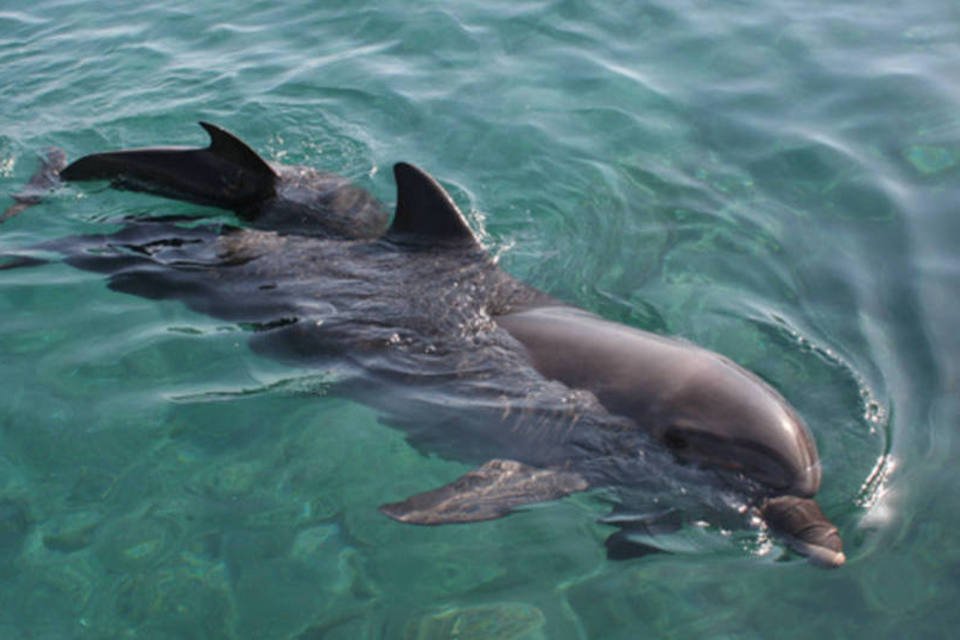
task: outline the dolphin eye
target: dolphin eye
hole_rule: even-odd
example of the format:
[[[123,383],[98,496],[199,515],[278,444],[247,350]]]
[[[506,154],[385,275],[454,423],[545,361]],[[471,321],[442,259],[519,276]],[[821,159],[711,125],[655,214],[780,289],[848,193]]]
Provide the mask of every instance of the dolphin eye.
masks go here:
[[[676,451],[683,451],[689,447],[689,440],[675,430],[669,430],[664,435],[664,442],[669,449]]]

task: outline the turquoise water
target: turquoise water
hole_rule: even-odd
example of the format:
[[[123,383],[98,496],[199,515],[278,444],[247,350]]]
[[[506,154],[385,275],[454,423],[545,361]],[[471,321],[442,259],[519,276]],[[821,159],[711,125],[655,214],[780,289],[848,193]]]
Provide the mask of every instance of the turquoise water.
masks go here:
[[[163,302],[112,293],[100,277],[58,263],[0,274],[0,638],[587,638],[952,637],[960,619],[957,472],[960,232],[960,9],[946,0],[872,4],[833,2],[471,2],[287,3],[163,0],[145,5],[39,0],[31,6],[0,0],[0,193],[13,193],[32,174],[39,149],[58,144],[72,157],[107,148],[205,142],[197,119],[229,127],[273,161],[308,164],[349,176],[388,202],[393,199],[392,162],[415,161],[442,180],[508,271],[571,302],[634,326],[683,336],[728,355],[773,382],[805,416],[817,438],[825,472],[820,502],[844,535],[849,563],[839,571],[819,571],[754,532],[739,546],[611,563],[604,556],[603,502],[588,494],[530,509],[506,519],[461,527],[424,528],[398,525],[376,512],[379,503],[452,480],[468,467],[419,453],[367,408],[329,394],[324,374],[256,356],[239,328]],[[196,213],[196,206],[95,187],[68,188],[2,226],[0,255],[69,234],[105,232],[117,216]]]

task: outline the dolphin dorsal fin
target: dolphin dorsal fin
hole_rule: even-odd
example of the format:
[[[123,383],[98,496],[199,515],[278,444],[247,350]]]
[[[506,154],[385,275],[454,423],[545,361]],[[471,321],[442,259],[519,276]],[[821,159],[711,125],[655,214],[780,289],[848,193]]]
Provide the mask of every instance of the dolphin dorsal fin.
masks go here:
[[[254,151],[245,143],[234,135],[219,126],[206,122],[200,121],[200,126],[204,128],[211,140],[209,151],[232,162],[232,163],[261,175],[273,178],[277,177],[276,172]]]
[[[401,162],[394,165],[394,174],[397,186],[397,201],[394,219],[387,236],[406,242],[438,242],[470,244],[478,244],[476,239],[465,218],[450,196],[438,182],[423,170],[411,164]]]

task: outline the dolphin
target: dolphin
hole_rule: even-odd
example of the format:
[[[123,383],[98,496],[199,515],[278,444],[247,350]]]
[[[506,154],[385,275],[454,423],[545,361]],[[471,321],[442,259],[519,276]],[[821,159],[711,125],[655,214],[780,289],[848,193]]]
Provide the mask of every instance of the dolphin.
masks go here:
[[[0,224],[18,215],[28,208],[41,202],[44,195],[56,188],[60,182],[59,173],[67,164],[66,154],[59,148],[53,147],[46,150],[41,157],[40,166],[22,190],[12,196],[14,204],[8,207],[0,216]]]
[[[391,223],[378,200],[342,177],[306,168],[270,165],[239,139],[216,125],[200,123],[212,139],[207,148],[154,148],[85,155],[59,172],[66,181],[109,180],[118,188],[139,190],[236,211],[244,225],[182,225],[176,220],[126,220],[118,232],[58,239],[46,244],[74,266],[107,274],[111,289],[151,298],[179,299],[192,309],[249,327],[253,349],[277,356],[320,364],[336,363],[344,373],[340,391],[377,408],[417,446],[478,465],[449,484],[382,505],[381,512],[398,521],[429,526],[500,518],[527,504],[553,500],[590,488],[668,487],[670,476],[720,485],[736,492],[788,545],[818,565],[835,568],[846,562],[840,535],[813,499],[821,484],[821,469],[815,441],[803,420],[777,390],[726,357],[685,341],[615,323],[556,299],[509,276],[487,253],[452,198],[432,176],[408,163],[393,166],[398,198]],[[628,530],[635,518],[608,519]]]
[[[214,124],[200,122],[210,138],[209,147],[202,148],[173,147],[129,150],[91,155],[77,160],[60,172],[60,178],[70,181],[107,179],[114,188],[147,192],[200,204],[232,210],[255,227],[304,235],[349,238],[373,238],[382,234],[389,220],[388,211],[371,195],[340,176],[301,166],[270,165],[240,139]]]

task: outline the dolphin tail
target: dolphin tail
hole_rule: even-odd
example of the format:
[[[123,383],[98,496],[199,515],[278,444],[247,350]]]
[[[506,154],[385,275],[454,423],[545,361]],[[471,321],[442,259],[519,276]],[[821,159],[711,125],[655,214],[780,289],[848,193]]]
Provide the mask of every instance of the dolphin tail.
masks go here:
[[[0,223],[12,218],[30,207],[41,202],[44,195],[60,186],[59,172],[66,166],[66,154],[61,148],[51,147],[45,150],[40,160],[40,166],[22,190],[12,196],[15,202],[0,215]]]
[[[72,163],[60,172],[60,176],[66,181],[110,180],[114,188],[145,192],[204,205],[233,210],[243,215],[250,212],[256,205],[274,195],[277,174],[258,154],[236,136],[213,124],[200,122],[210,137],[210,145],[205,148],[184,148],[174,147],[125,150],[102,153],[85,156]]]

